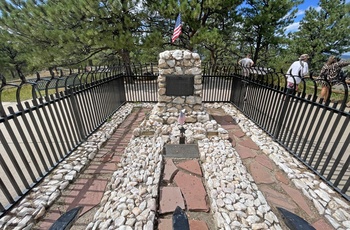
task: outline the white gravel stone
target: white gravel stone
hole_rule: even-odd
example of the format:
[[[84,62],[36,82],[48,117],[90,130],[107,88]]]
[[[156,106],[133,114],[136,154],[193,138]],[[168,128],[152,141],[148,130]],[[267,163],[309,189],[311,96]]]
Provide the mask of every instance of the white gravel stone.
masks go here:
[[[121,216],[117,217],[114,221],[114,224],[118,227],[122,226],[122,224],[123,226],[126,220],[127,219],[123,216]]]
[[[340,225],[333,217],[329,215],[325,215],[325,216],[327,219],[335,229],[337,229],[341,226]]]
[[[321,198],[326,202],[329,202],[331,199],[328,193],[327,194],[324,190],[316,189],[314,192]]]
[[[319,200],[313,199],[313,204],[314,204],[316,209],[318,210],[319,214],[323,215],[325,213],[325,209],[324,206],[321,205],[318,201]]]
[[[350,220],[349,220],[342,222],[343,226],[347,229],[350,229]]]

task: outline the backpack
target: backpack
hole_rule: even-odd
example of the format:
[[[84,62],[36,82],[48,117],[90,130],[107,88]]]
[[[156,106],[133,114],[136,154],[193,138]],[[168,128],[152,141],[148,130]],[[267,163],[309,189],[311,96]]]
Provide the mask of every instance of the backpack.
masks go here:
[[[347,71],[340,70],[340,71],[337,76],[337,80],[343,82],[346,80],[348,74]]]

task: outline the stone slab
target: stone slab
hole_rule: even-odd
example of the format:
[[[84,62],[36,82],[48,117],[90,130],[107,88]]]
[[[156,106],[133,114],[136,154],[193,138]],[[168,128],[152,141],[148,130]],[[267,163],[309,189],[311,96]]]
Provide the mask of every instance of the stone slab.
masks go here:
[[[188,160],[181,162],[177,164],[178,167],[188,171],[188,172],[193,173],[197,175],[202,177],[203,176],[200,165],[199,164],[198,160],[194,160],[194,159],[192,160]]]
[[[191,175],[187,173],[180,171],[174,176],[174,181],[181,190],[182,193],[185,199],[187,205],[187,209],[190,211],[202,211],[206,212],[209,211],[209,206],[207,202],[207,196],[206,191],[202,182],[202,178],[197,176]]]
[[[163,175],[163,180],[167,183],[171,183],[173,179],[173,178],[178,171],[178,169],[173,162],[172,159],[169,158],[165,160],[164,170]]]
[[[160,190],[159,206],[159,210],[160,214],[173,213],[177,206],[178,206],[183,209],[185,208],[185,204],[179,187],[162,187]]]
[[[164,156],[167,158],[199,158],[199,152],[197,144],[166,144],[164,150]]]
[[[208,227],[205,221],[195,220],[189,220],[190,230],[208,230]]]

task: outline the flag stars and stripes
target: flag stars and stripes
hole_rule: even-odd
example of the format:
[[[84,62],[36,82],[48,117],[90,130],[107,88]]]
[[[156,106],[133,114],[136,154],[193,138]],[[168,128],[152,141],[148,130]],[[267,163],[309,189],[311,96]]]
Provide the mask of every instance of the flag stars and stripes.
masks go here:
[[[174,30],[172,38],[172,42],[173,44],[178,37],[179,37],[182,32],[182,24],[181,19],[181,15],[179,12],[179,14],[176,21]]]

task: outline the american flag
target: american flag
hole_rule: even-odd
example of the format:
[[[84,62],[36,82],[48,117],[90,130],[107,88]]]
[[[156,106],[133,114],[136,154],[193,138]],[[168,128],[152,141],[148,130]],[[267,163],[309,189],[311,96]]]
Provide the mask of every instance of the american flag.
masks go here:
[[[172,43],[174,43],[174,42],[180,35],[182,31],[182,24],[181,19],[181,15],[180,12],[177,18],[173,34],[172,39]]]
[[[185,110],[181,110],[178,118],[178,122],[181,126],[182,125],[184,124],[186,119],[185,114]]]

